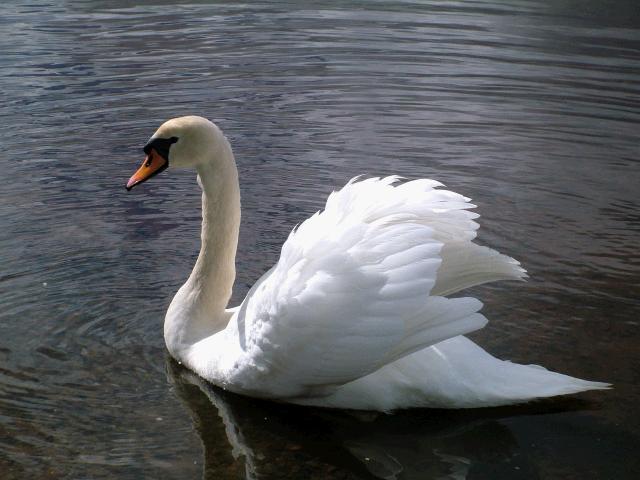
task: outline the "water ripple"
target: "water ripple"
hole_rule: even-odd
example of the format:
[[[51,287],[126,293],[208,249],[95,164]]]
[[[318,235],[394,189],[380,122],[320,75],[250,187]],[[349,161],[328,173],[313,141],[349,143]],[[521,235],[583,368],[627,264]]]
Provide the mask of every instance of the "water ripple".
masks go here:
[[[12,2],[2,16],[2,123],[0,229],[0,339],[0,443],[13,477],[61,476],[188,477],[200,448],[186,415],[167,388],[163,363],[162,319],[170,298],[188,274],[199,249],[199,194],[191,172],[160,176],[135,193],[124,195],[123,182],[141,159],[141,146],[162,119],[191,112],[219,121],[235,147],[242,183],[243,214],[235,303],[274,261],[291,227],[320,208],[327,194],[358,173],[436,178],[474,198],[483,217],[480,240],[522,260],[533,278],[518,290],[505,284],[479,290],[492,321],[481,339],[501,354],[620,384],[602,415],[639,427],[640,418],[627,416],[629,401],[638,401],[638,267],[639,216],[640,32],[635,1],[619,0],[606,7],[597,2],[479,1],[329,3],[320,8],[307,2],[195,3],[178,5],[164,2],[84,1],[49,3]]]

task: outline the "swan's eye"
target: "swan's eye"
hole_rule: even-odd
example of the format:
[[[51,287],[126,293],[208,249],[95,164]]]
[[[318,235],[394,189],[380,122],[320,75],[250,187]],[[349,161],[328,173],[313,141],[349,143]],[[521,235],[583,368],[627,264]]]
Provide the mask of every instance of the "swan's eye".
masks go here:
[[[147,157],[147,161],[145,163],[145,167],[149,167],[151,165],[153,158],[153,154],[154,153],[150,152]]]

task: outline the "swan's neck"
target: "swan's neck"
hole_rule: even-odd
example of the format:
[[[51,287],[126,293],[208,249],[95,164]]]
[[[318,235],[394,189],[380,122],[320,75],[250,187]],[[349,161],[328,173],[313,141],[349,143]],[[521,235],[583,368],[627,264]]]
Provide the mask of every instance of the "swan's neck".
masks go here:
[[[231,296],[235,275],[235,258],[240,222],[240,196],[237,170],[232,152],[225,138],[219,145],[217,152],[212,152],[212,160],[203,162],[197,167],[198,182],[202,189],[202,218],[201,249],[191,275],[175,296],[170,306],[165,319],[165,340],[170,351],[177,357],[181,355],[178,353],[198,341],[224,329],[231,315],[225,309]]]

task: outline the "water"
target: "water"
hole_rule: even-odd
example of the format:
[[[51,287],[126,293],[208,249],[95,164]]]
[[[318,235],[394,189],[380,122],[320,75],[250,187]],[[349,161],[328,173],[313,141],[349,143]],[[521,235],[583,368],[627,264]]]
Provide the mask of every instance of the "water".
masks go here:
[[[141,2],[136,8],[123,1],[8,2],[0,20],[1,110],[0,189],[0,477],[5,478],[374,478],[398,479],[637,478],[640,473],[640,304],[639,300],[640,180],[640,12],[635,1],[334,2],[319,7],[312,2],[206,3]],[[474,199],[482,216],[481,241],[521,260],[532,277],[526,284],[503,283],[476,288],[491,324],[472,337],[495,355],[526,363],[536,363],[580,377],[613,382],[616,389],[513,408],[457,412],[421,410],[380,417],[277,405],[234,396],[204,385],[166,358],[161,325],[169,300],[189,272],[199,248],[199,192],[192,172],[167,172],[128,194],[122,186],[141,160],[141,147],[163,119],[191,112],[217,120],[233,142],[242,179],[243,215],[234,303],[275,260],[290,228],[320,207],[327,194],[358,173],[435,178]]]

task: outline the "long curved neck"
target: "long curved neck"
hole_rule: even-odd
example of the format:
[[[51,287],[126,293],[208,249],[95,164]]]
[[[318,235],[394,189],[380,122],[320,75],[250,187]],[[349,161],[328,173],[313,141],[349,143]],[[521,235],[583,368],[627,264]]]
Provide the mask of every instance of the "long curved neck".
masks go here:
[[[224,162],[218,161],[215,166],[211,163],[198,166],[198,182],[202,189],[202,224],[200,253],[188,281],[198,292],[202,306],[208,314],[224,312],[230,298],[235,277],[235,259],[240,223],[240,196],[237,170],[230,147],[225,153],[227,157]]]
[[[221,330],[226,326],[230,316],[225,310],[231,296],[235,275],[235,259],[240,223],[240,195],[237,170],[232,151],[225,138],[219,145],[218,152],[212,152],[212,160],[203,162],[197,167],[198,182],[202,189],[202,216],[201,249],[194,267],[188,279],[175,296],[165,318],[165,338],[169,349],[181,349]]]

